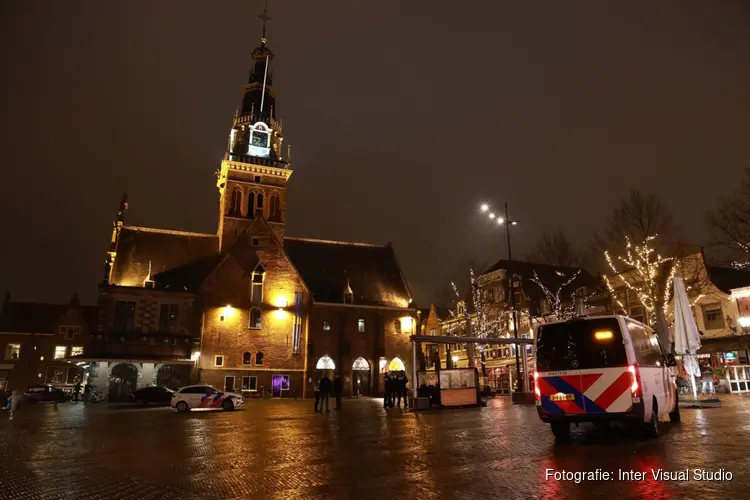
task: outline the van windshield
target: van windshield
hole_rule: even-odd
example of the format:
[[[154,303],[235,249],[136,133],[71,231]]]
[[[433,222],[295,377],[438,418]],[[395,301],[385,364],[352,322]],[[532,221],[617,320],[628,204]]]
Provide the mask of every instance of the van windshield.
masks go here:
[[[623,343],[618,321],[614,318],[603,318],[599,319],[575,320],[562,323],[558,323],[541,326],[538,331],[537,346],[537,370],[543,372],[550,371],[579,370],[620,366],[624,366],[628,364],[626,351]]]

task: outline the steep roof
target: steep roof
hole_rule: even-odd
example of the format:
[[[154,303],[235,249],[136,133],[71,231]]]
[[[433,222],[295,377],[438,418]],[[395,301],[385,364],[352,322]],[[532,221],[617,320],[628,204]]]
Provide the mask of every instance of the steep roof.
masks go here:
[[[25,302],[6,302],[0,315],[0,331],[5,332],[28,333],[54,333],[56,324],[71,308],[71,304],[60,304]],[[80,306],[80,310],[86,323],[88,324],[90,329],[95,325],[97,308],[93,306]]]
[[[295,238],[284,238],[284,249],[312,293],[314,301],[332,303],[343,303],[343,293],[348,283],[353,293],[353,305],[400,307],[408,307],[411,297],[407,285],[390,244],[383,246],[366,244]]]
[[[706,268],[711,282],[718,288],[725,293],[730,294],[732,289],[744,287],[750,285],[750,271],[740,270],[732,268],[713,266],[707,266]]]
[[[123,286],[141,286],[149,273],[149,266],[157,289],[194,290],[217,262],[219,241],[216,234],[195,233],[128,226],[124,226],[119,235],[116,252],[116,256],[111,276],[111,283]]]

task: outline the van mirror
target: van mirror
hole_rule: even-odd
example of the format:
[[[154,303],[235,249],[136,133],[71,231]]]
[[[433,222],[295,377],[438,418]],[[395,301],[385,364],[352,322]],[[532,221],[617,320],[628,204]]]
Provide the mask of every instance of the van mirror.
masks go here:
[[[665,359],[666,365],[672,367],[677,366],[677,362],[676,359],[673,354],[669,353],[665,355]]]

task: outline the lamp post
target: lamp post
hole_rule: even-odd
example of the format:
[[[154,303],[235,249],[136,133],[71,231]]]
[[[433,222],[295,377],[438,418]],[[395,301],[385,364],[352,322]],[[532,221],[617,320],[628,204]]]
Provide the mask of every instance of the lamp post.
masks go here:
[[[488,214],[488,217],[499,225],[505,225],[508,251],[508,262],[512,261],[512,252],[510,226],[514,226],[518,224],[519,220],[510,220],[508,213],[508,205],[506,201],[504,204],[505,217],[504,218],[494,213],[489,205],[485,203],[481,205],[481,211]],[[508,282],[509,284],[509,290],[512,312],[512,316],[514,331],[514,338],[518,340],[518,326],[514,291],[512,273],[509,272]],[[524,392],[527,382],[527,377],[521,378],[519,352],[519,345],[515,344],[515,360],[516,368],[517,392]]]

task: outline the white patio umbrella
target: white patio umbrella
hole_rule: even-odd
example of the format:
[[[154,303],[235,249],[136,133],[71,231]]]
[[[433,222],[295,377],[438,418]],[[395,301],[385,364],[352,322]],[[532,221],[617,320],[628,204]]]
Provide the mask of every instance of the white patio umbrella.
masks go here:
[[[675,352],[682,356],[682,360],[685,371],[690,374],[694,398],[697,398],[697,391],[695,377],[700,375],[700,368],[696,358],[696,353],[701,347],[700,337],[691,309],[684,284],[682,278],[675,277],[673,281],[674,293],[674,314],[675,326],[674,330],[675,346]]]

